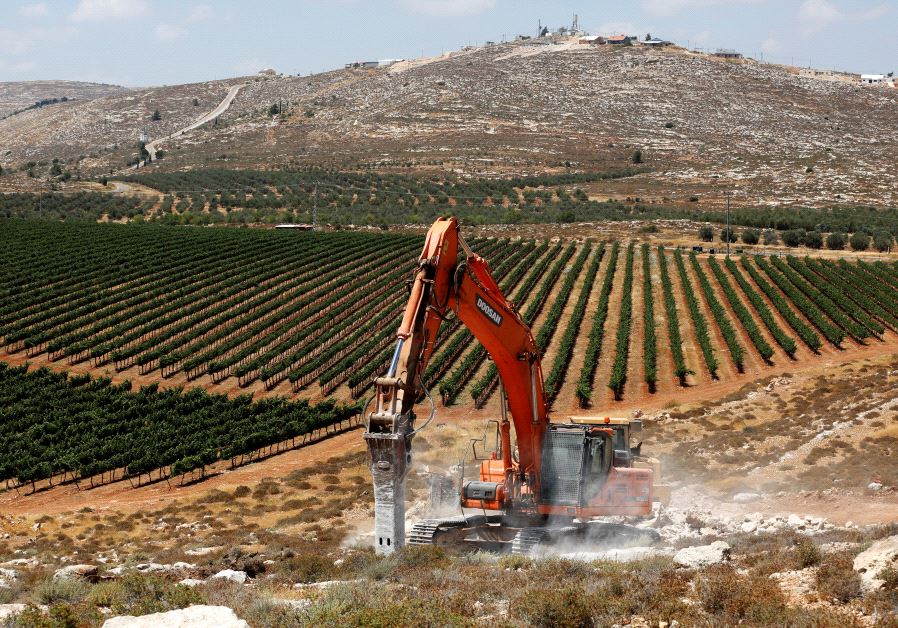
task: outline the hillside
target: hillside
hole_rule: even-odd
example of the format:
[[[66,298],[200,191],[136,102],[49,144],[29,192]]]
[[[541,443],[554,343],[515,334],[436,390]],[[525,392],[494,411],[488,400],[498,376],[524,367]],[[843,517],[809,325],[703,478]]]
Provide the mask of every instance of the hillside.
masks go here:
[[[169,156],[154,168],[175,169],[204,165],[249,166],[298,163],[351,167],[375,163],[382,169],[457,170],[464,173],[501,174],[566,170],[604,171],[629,165],[635,149],[643,152],[645,174],[629,180],[597,183],[589,189],[596,198],[624,197],[685,202],[698,196],[701,204],[719,203],[724,190],[732,190],[739,204],[790,204],[816,206],[857,203],[884,207],[898,203],[891,166],[898,154],[898,90],[862,89],[850,84],[799,77],[794,69],[748,61],[725,61],[676,49],[586,47],[563,41],[557,44],[511,43],[449,54],[438,58],[401,63],[388,70],[341,70],[314,76],[256,78],[243,90],[218,126],[195,131],[166,147]],[[112,140],[123,145],[133,141],[157,102],[162,110],[198,90],[183,85],[105,99],[71,112],[78,119],[77,132],[52,111],[38,111],[0,124],[0,144],[10,147],[12,163],[55,156],[70,142],[82,151],[107,147],[81,169],[98,171],[122,166],[129,151],[111,149]],[[290,101],[287,115],[270,118],[268,108],[279,100]],[[165,129],[190,115],[162,115]],[[151,138],[165,134],[150,126]],[[225,86],[213,91],[222,98]]]
[[[4,148],[2,158],[4,168],[20,167],[32,162],[45,165],[53,159],[59,159],[72,171],[85,175],[108,173],[111,168],[120,168],[137,154],[137,143],[143,131],[153,138],[167,135],[189,124],[219,104],[233,81],[214,81],[206,83],[134,90],[101,96],[88,100],[80,99],[24,112],[0,121],[0,145]],[[22,171],[0,178],[0,190],[28,186],[29,180]],[[160,112],[161,120],[151,121],[155,110]]]
[[[26,81],[24,82],[0,82],[0,118],[4,118],[16,112],[33,105],[38,101],[66,98],[70,100],[85,101],[109,96],[126,94],[127,89],[121,86],[74,81]]]

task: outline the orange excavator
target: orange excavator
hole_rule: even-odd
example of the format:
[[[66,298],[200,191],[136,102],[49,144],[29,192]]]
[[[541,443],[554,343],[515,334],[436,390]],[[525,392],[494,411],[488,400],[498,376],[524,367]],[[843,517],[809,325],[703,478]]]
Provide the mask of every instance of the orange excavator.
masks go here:
[[[411,465],[416,418],[414,407],[423,394],[430,398],[421,377],[433,352],[441,323],[454,314],[484,347],[498,368],[502,386],[500,397],[502,416],[497,424],[496,449],[480,463],[479,478],[460,482],[461,517],[422,520],[410,530],[409,544],[471,545],[529,554],[542,544],[563,537],[606,538],[620,535],[632,542],[652,532],[593,520],[597,517],[651,515],[658,461],[642,458],[639,445],[631,446],[631,434],[641,430],[641,422],[622,419],[579,417],[564,423],[551,423],[544,393],[540,354],[530,329],[521,318],[514,304],[508,301],[493,278],[487,261],[475,254],[461,236],[457,218],[439,218],[429,230],[411,287],[411,293],[397,336],[397,345],[386,376],[376,379],[376,406],[367,417],[366,439],[375,495],[375,550],[380,553],[389,554],[405,545],[405,480]],[[465,515],[465,509],[474,509],[481,514]],[[513,422],[516,446],[511,442]],[[433,399],[429,422],[435,414]]]

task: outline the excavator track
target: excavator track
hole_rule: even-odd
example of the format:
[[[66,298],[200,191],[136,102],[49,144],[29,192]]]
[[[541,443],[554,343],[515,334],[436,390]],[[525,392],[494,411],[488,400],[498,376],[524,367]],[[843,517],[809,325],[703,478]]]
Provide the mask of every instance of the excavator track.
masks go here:
[[[412,528],[407,537],[407,545],[433,545],[434,539],[439,530],[439,522],[435,520],[424,520],[415,524]]]
[[[533,527],[522,528],[516,535],[512,542],[512,553],[527,556],[531,556],[542,546],[546,544],[551,545],[552,542],[562,540],[583,530],[583,525],[575,525],[556,528]]]
[[[547,534],[548,530],[544,528],[534,527],[523,528],[517,533],[512,542],[512,553],[520,555],[529,556],[534,549],[541,543]]]
[[[457,517],[438,519],[429,519],[420,521],[413,526],[407,537],[407,544],[412,545],[434,545],[436,539],[441,531],[453,528],[461,528],[468,525],[464,517],[459,516]]]

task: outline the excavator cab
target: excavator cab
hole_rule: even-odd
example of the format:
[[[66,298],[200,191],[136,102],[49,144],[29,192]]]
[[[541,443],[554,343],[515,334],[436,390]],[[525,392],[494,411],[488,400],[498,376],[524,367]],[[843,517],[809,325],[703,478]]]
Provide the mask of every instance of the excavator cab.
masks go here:
[[[599,427],[562,424],[549,426],[543,445],[540,490],[540,502],[544,505],[576,507],[584,507],[598,494],[608,477],[614,461],[614,443],[612,430]]]
[[[652,490],[653,500],[667,505],[670,499],[670,486],[661,483],[661,465],[659,459],[642,456],[642,442],[633,443],[634,435],[641,433],[643,428],[642,420],[634,419],[607,417],[570,417],[569,422],[576,425],[583,425],[604,426],[613,431],[614,467],[620,469],[626,468],[639,469],[650,469],[653,473],[653,485]]]

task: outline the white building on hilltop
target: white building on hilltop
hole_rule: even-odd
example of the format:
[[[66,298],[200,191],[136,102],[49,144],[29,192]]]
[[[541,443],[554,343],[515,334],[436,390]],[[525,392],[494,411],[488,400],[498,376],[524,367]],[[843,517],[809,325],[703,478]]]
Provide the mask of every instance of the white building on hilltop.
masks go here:
[[[895,82],[893,77],[880,74],[862,74],[860,80],[861,85],[868,86],[880,86],[895,87]]]

